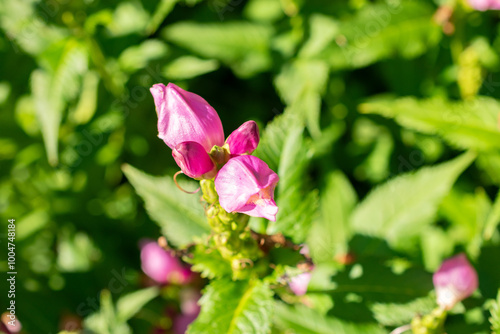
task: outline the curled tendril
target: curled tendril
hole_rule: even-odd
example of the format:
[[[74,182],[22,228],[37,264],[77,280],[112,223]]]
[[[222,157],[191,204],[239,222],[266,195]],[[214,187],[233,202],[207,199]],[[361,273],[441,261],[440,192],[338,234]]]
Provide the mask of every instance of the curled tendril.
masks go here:
[[[245,258],[241,259],[239,259],[237,260],[241,268],[252,267],[254,266],[254,262],[251,259]]]
[[[194,191],[188,191],[182,188],[178,183],[176,179],[179,174],[183,174],[183,172],[182,171],[178,171],[178,172],[174,174],[173,178],[174,182],[178,188],[179,189],[184,192],[188,194],[193,194],[197,193],[200,189],[200,187],[199,187]]]

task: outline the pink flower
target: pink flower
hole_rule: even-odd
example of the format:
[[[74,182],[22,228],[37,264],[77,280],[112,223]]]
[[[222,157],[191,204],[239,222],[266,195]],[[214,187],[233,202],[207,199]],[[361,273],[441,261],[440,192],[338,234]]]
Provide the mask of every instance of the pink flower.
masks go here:
[[[262,217],[272,221],[276,221],[276,216],[278,209],[274,200],[274,190],[279,179],[278,175],[269,168],[267,164],[258,158],[253,156],[244,155],[230,159],[221,169],[218,173],[215,179],[215,187],[219,197],[220,206],[229,212],[238,212],[257,217]]]
[[[226,140],[231,155],[239,155],[250,154],[257,148],[259,141],[259,130],[257,124],[253,121],[248,121],[243,123],[239,128],[232,132]]]
[[[289,285],[290,288],[294,294],[300,296],[304,295],[307,291],[308,285],[311,279],[312,274],[309,272],[305,272],[291,278]]]
[[[204,149],[202,145],[196,142],[190,142],[184,142],[179,144],[173,149],[172,154],[177,164],[181,169],[184,174],[192,178],[200,179],[201,178],[210,179],[214,177],[216,173],[215,166],[208,153]]]
[[[196,319],[200,311],[200,307],[198,301],[201,296],[199,292],[194,290],[189,289],[181,290],[180,301],[181,301],[180,305],[182,314],[176,316],[173,321],[173,332],[176,334],[183,334],[186,332],[188,325]]]
[[[206,152],[210,152],[214,145],[221,146],[224,144],[224,136],[222,124],[217,113],[203,98],[196,94],[186,91],[170,82],[167,86],[160,84],[155,84],[150,90],[153,96],[158,117],[158,125],[159,137],[172,149],[182,142],[193,141],[198,143],[203,146]]]
[[[500,0],[469,0],[469,4],[475,9],[480,11],[491,10],[500,10]]]
[[[449,310],[457,303],[470,296],[478,287],[478,277],[475,270],[468,261],[465,255],[463,253],[444,261],[439,269],[433,274],[433,281],[437,296],[437,302],[442,309]]]
[[[161,284],[170,283],[183,284],[188,283],[191,278],[191,272],[188,268],[183,266],[181,262],[162,248],[154,241],[146,241],[141,248],[141,267],[144,273],[157,282]]]

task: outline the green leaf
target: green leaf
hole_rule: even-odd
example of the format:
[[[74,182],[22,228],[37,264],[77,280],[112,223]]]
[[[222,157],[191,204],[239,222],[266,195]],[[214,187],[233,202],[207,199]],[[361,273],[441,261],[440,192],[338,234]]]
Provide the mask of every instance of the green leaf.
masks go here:
[[[279,208],[276,221],[269,224],[268,233],[273,234],[280,232],[287,236],[291,237],[294,242],[299,243],[304,242],[315,217],[318,201],[316,191],[305,192],[306,180],[306,170],[312,157],[308,154],[308,148],[305,143],[303,134],[304,128],[299,125],[293,125],[289,130],[286,138],[283,144],[278,171],[277,172],[280,178],[277,188],[277,204]]]
[[[491,324],[492,334],[500,334],[500,289],[498,292],[496,301],[493,302],[490,308],[490,312],[491,316],[489,320]]]
[[[385,98],[374,98],[359,106],[360,112],[378,114],[393,119],[402,126],[429,134],[437,134],[453,146],[459,148],[469,148],[482,150],[500,149],[500,132],[497,128],[498,115],[500,108],[500,102],[492,98],[484,97],[478,97],[474,100],[459,102],[452,102],[439,98],[424,100],[420,100],[410,97],[397,99]]]
[[[499,192],[496,197],[495,201],[490,211],[486,221],[483,236],[485,240],[490,240],[492,237],[497,228],[497,227],[500,223],[500,192]]]
[[[179,0],[161,0],[156,9],[146,28],[146,34],[150,35],[154,34],[161,24],[165,19],[172,11]]]
[[[220,280],[213,281],[206,287],[204,295],[200,300],[201,307],[201,311],[198,317],[189,327],[187,333],[190,334],[229,334],[244,333],[267,334],[270,330],[270,324],[272,315],[273,305],[272,292],[267,285],[262,282],[257,280],[249,281],[241,281]]]
[[[71,113],[69,117],[74,123],[79,124],[85,124],[89,122],[94,115],[97,108],[97,99],[99,79],[100,79],[97,73],[93,71],[89,71],[84,75],[82,89],[78,103],[75,109]]]
[[[163,35],[166,39],[203,57],[216,59],[230,67],[239,76],[244,77],[248,77],[268,69],[271,64],[269,45],[272,31],[269,26],[245,22],[211,23],[204,23],[188,22],[184,21],[170,25],[163,31]]]
[[[301,60],[299,59],[290,64],[285,65],[280,73],[275,80],[275,84],[278,92],[282,98],[290,107],[289,113],[294,114],[305,122],[311,135],[315,139],[319,139],[321,134],[320,123],[321,101],[321,97],[325,91],[329,73],[327,64],[321,61],[313,60]]]
[[[348,250],[348,244],[351,234],[349,226],[350,215],[357,201],[357,196],[354,189],[345,175],[341,171],[337,171],[330,174],[326,180],[326,186],[320,197],[320,218],[315,221],[309,236],[307,244],[308,244],[314,263],[319,263],[333,260],[336,254],[346,254]]]
[[[353,212],[351,223],[353,230],[361,234],[378,237],[387,241],[389,245],[396,249],[407,250],[414,246],[415,240],[425,227],[433,221],[439,205],[443,198],[449,191],[457,178],[470,164],[474,158],[473,153],[466,153],[453,160],[431,167],[425,167],[413,173],[409,173],[396,177],[375,189],[367,196]]]
[[[140,2],[134,1],[127,1],[125,2],[121,2],[114,11],[112,19],[107,26],[112,36],[117,37],[137,33],[143,33],[150,21],[150,15],[145,11]]]
[[[370,307],[377,322],[385,326],[401,326],[410,323],[413,318],[418,315],[429,314],[436,306],[435,295],[419,298],[404,304],[398,303],[375,303]]]
[[[121,297],[116,303],[117,315],[116,315],[118,322],[125,322],[132,318],[132,317],[144,307],[144,305],[159,295],[159,287],[151,287],[145,289],[139,290],[128,294]]]
[[[333,70],[364,67],[383,59],[399,56],[406,58],[415,58],[439,42],[442,34],[439,25],[431,23],[435,8],[422,2],[393,2],[395,3],[367,5],[353,16],[340,23],[340,27],[337,29],[338,22],[332,19],[329,23],[327,17],[323,17],[321,21],[314,24],[325,28],[312,30],[311,42],[306,44],[303,54],[326,60]],[[324,37],[318,35],[323,34],[323,30],[328,31]]]
[[[275,324],[284,331],[290,331],[297,334],[330,334],[334,333],[351,334],[377,334],[388,333],[384,329],[375,324],[352,323],[343,321],[332,317],[326,317],[303,305],[290,306],[280,302],[275,302],[274,306],[275,314]]]
[[[215,249],[215,247],[208,248],[201,244],[197,244],[192,252],[192,257],[185,257],[184,260],[192,265],[191,270],[193,271],[200,272],[202,277],[210,279],[219,278],[232,275],[232,270],[230,264],[225,260],[222,257],[218,250]]]
[[[31,87],[34,99],[35,110],[41,129],[49,163],[54,166],[58,164],[58,143],[59,129],[62,117],[62,101],[53,101],[50,97],[51,78],[44,70],[36,70],[32,72],[31,81]]]
[[[147,210],[152,219],[158,223],[169,242],[176,246],[180,247],[192,242],[194,237],[201,236],[209,233],[209,228],[202,205],[199,201],[199,195],[187,194],[178,189],[170,176],[160,177],[148,175],[129,165],[125,165],[121,168],[138,193],[145,202]],[[192,181],[188,183],[179,183],[186,189],[190,189],[196,186]]]
[[[36,70],[32,72],[31,83],[31,88],[37,117],[40,124],[49,163],[54,166],[58,164],[58,144],[59,130],[64,111],[68,101],[76,97],[80,88],[81,79],[88,66],[87,52],[83,46],[76,40],[71,38],[53,45],[44,51],[39,60],[45,70]]]
[[[168,48],[166,44],[162,41],[153,39],[148,39],[140,44],[129,47],[122,52],[118,58],[118,62],[121,68],[125,71],[129,72],[133,72],[138,70],[147,66],[148,62],[152,60],[158,59],[164,57],[168,52]]]
[[[199,58],[192,56],[184,56],[176,59],[168,63],[163,69],[162,74],[166,77],[170,79],[179,80],[189,79],[214,71],[219,68],[219,64],[217,60],[207,60]]]

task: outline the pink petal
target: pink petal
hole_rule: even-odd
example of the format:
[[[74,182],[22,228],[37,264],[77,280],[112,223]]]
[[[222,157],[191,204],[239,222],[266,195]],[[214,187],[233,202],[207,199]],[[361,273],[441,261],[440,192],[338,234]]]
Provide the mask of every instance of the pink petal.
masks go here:
[[[469,4],[475,9],[480,11],[491,10],[496,10],[500,9],[500,1],[496,0],[469,0]]]
[[[153,96],[158,117],[158,126],[159,136],[172,149],[182,142],[193,141],[202,145],[207,153],[214,145],[221,146],[224,144],[224,136],[222,124],[217,113],[203,98],[196,94],[186,91],[170,82],[167,86],[160,84],[155,84],[150,90]]]
[[[274,200],[274,189],[279,179],[278,175],[268,167],[268,165],[257,157],[245,155],[232,158],[224,165],[218,173],[215,179],[215,187],[219,197],[219,202],[224,209],[229,212],[241,212],[252,216],[261,217],[274,221],[278,209]]]
[[[468,297],[478,288],[478,277],[476,271],[470,264],[465,255],[463,253],[444,261],[439,269],[433,274],[433,281],[437,296],[438,305],[446,309],[451,309],[455,304]]]
[[[215,174],[215,165],[201,144],[194,142],[184,142],[179,144],[173,149],[172,154],[177,164],[181,169],[184,174],[192,178],[212,178]]]
[[[184,269],[178,259],[172,256],[162,248],[154,241],[150,241],[142,246],[141,253],[141,266],[144,273],[157,282],[162,284],[167,283],[179,277],[182,273]]]
[[[289,285],[290,288],[294,294],[299,296],[304,295],[307,291],[308,285],[310,281],[312,276],[310,272],[306,272],[295,276],[291,278]]]
[[[230,155],[237,155],[250,154],[257,148],[259,141],[259,130],[256,122],[252,121],[248,121],[244,123],[237,129],[230,134],[225,143],[229,146]]]

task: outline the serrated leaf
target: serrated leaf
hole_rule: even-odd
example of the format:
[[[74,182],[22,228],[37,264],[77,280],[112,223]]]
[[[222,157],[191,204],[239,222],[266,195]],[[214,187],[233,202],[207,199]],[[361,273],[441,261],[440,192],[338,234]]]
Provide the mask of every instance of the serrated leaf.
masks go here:
[[[191,270],[193,271],[200,272],[202,277],[210,279],[219,278],[232,275],[232,270],[229,264],[226,260],[222,258],[221,254],[214,248],[208,248],[201,244],[197,244],[195,248],[192,252],[192,257],[187,257],[183,259],[187,262],[192,265]]]
[[[395,3],[367,5],[352,17],[343,21],[337,33],[329,33],[330,42],[322,41],[327,47],[321,51],[318,47],[315,51],[317,58],[324,59],[328,62],[333,70],[364,67],[383,59],[398,56],[405,58],[412,58],[420,55],[439,42],[442,34],[440,27],[432,22],[433,7],[421,2],[393,2]],[[315,36],[311,36],[311,39],[320,39]],[[332,20],[332,26],[337,22]]]
[[[125,322],[132,318],[135,314],[141,310],[147,303],[159,295],[159,287],[152,287],[132,292],[119,298],[116,304],[117,320],[119,322]]]
[[[353,334],[379,334],[388,333],[384,329],[375,324],[352,323],[343,321],[332,317],[326,317],[303,305],[290,306],[280,302],[275,302],[274,306],[275,314],[275,323],[284,331],[290,331],[297,334],[330,334],[334,333]]]
[[[500,334],[500,290],[499,290],[497,295],[497,299],[494,301],[490,307],[490,312],[491,316],[489,319],[491,325],[492,333],[493,334]]]
[[[201,236],[209,233],[209,228],[203,208],[199,200],[199,195],[187,194],[178,189],[170,176],[160,177],[148,175],[129,165],[124,165],[122,169],[126,176],[137,192],[141,196],[145,202],[147,210],[152,219],[156,221],[169,241],[174,245],[180,247],[192,242],[194,237]],[[187,183],[183,183],[187,190],[197,186],[192,182]]]
[[[268,69],[271,65],[271,61],[269,47],[272,30],[269,26],[254,23],[244,22],[212,23],[200,23],[184,21],[170,25],[163,32],[163,36],[168,40],[197,54],[206,58],[214,58],[231,67],[236,74],[242,77],[249,77],[255,74]]]
[[[319,263],[333,260],[336,254],[346,254],[348,250],[348,242],[351,235],[349,225],[350,215],[357,201],[357,196],[354,189],[345,175],[341,171],[337,171],[330,174],[326,180],[326,186],[324,190],[320,195],[320,218],[315,221],[307,241],[314,263]]]
[[[200,300],[201,307],[201,311],[198,317],[189,327],[187,333],[190,334],[230,334],[245,333],[266,334],[269,332],[273,306],[272,293],[268,286],[260,281],[239,281],[219,280],[211,282],[207,287],[204,294]]]
[[[385,326],[401,326],[412,322],[411,321],[416,315],[428,314],[436,307],[435,296],[428,296],[426,297],[418,298],[405,304],[395,303],[375,303],[369,307],[372,311],[377,322]]]
[[[378,114],[389,118],[393,118],[396,122],[405,127],[429,134],[436,134],[440,136],[451,145],[458,148],[469,148],[481,150],[491,150],[500,148],[500,132],[497,127],[498,116],[500,108],[500,102],[494,99],[486,97],[479,97],[472,100],[460,102],[452,102],[439,98],[424,100],[420,100],[410,97],[397,99],[383,98],[375,98],[359,106],[360,112]]]
[[[413,173],[408,173],[394,178],[370,192],[354,211],[352,216],[351,225],[354,231],[361,234],[378,237],[387,241],[389,245],[396,249],[407,250],[414,246],[415,240],[425,227],[432,222],[435,216],[440,202],[451,188],[457,178],[470,164],[474,158],[473,153],[466,153],[453,160],[431,167],[425,167]]]

